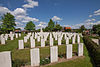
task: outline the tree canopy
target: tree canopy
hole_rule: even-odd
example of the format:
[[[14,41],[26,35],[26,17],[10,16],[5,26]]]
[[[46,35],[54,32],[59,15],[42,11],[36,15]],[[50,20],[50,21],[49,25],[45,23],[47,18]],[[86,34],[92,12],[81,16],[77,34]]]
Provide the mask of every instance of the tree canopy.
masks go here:
[[[35,30],[35,24],[31,21],[29,21],[26,25],[24,29],[26,30],[33,31]]]
[[[3,31],[8,32],[14,30],[16,28],[13,26],[16,26],[15,22],[15,18],[12,14],[8,13],[6,13],[5,15],[4,13],[4,17],[3,15],[1,19],[2,21],[3,22],[1,26]]]
[[[82,32],[87,29],[85,27],[83,24],[80,28],[80,31]]]
[[[92,29],[93,33],[98,34],[100,37],[100,24],[96,25],[93,25]]]
[[[55,25],[53,21],[52,20],[51,18],[48,24],[48,28],[51,32],[53,30]]]
[[[61,24],[56,24],[54,28],[54,31],[61,31],[62,30],[62,26],[59,25]]]

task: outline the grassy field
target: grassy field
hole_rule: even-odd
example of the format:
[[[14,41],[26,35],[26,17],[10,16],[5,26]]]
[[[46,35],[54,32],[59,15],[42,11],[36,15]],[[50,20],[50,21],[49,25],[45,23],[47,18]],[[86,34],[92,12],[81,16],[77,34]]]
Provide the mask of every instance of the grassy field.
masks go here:
[[[0,45],[0,52],[3,51],[12,51],[12,59],[13,61],[18,60],[25,62],[25,64],[30,65],[30,41],[27,42],[29,43],[25,43],[25,49],[21,50],[18,50],[18,40],[23,39],[24,35],[23,34],[20,38],[13,40],[14,41],[8,40],[6,43],[6,45]],[[71,67],[92,67],[92,65],[90,59],[88,55],[88,52],[85,46],[84,47],[84,55],[85,57],[84,58],[80,58],[73,60],[72,60],[65,62],[59,63],[54,65],[48,66],[46,67],[68,67],[66,66]],[[50,56],[50,47],[48,46],[46,47],[43,48],[39,47],[40,49],[40,56],[41,58],[45,58]],[[62,46],[58,46],[58,53],[61,54],[65,54],[66,50],[66,46],[64,45],[60,45]],[[78,45],[76,44],[74,44],[73,47],[73,52],[77,52],[78,50],[77,51],[78,47],[77,49]],[[36,42],[36,47],[39,46],[40,46],[40,42]],[[55,41],[54,45],[57,45],[57,41]],[[81,37],[81,41],[82,43],[82,39]],[[65,42],[62,43],[65,44]],[[70,42],[71,44],[71,39]],[[47,44],[48,45],[48,41]]]

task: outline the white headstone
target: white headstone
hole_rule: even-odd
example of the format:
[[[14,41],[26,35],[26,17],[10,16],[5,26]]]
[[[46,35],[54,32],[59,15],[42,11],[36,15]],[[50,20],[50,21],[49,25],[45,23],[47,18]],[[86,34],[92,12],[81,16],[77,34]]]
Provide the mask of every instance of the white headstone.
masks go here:
[[[75,44],[75,37],[72,37],[72,44]]]
[[[83,56],[83,43],[79,43],[81,44],[78,44],[78,56]]]
[[[40,42],[40,36],[37,36],[37,41]]]
[[[50,59],[51,63],[59,61],[58,60],[58,47],[57,46],[54,46],[50,47]]]
[[[31,48],[34,48],[35,46],[35,39],[32,39],[30,40],[31,44]]]
[[[66,57],[67,59],[71,59],[72,57],[72,44],[68,44],[70,45],[66,45]]]
[[[77,43],[80,43],[80,37],[81,36],[77,35]]]
[[[21,33],[19,33],[19,37],[21,37]]]
[[[41,39],[41,47],[45,47],[45,40],[43,39]]]
[[[0,52],[0,67],[12,67],[11,56],[11,52],[10,51],[6,51],[4,52]]]
[[[70,38],[66,37],[66,45],[69,44],[69,39]]]
[[[1,37],[1,44],[5,44],[5,38]]]
[[[39,48],[33,48],[35,49],[31,49],[30,52],[31,58],[30,56],[31,60],[31,66],[35,67],[33,66],[39,66],[40,64],[40,57]]]
[[[23,40],[19,40],[18,43],[19,41],[19,49],[24,49],[24,44]]]
[[[18,38],[18,34],[16,32],[16,38]]]
[[[50,38],[50,46],[53,46],[53,38]]]
[[[27,37],[24,37],[24,42],[27,43]]]
[[[58,38],[58,45],[61,45],[61,38]]]
[[[14,40],[13,36],[11,36],[10,39],[13,40]]]

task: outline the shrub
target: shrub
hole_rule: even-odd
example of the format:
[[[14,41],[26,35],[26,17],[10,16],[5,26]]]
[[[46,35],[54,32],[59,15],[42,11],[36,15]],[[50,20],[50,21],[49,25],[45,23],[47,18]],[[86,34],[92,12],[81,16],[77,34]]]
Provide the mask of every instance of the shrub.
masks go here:
[[[84,36],[83,39],[86,46],[88,50],[90,55],[92,58],[93,62],[96,67],[100,67],[100,45],[98,45],[95,43],[89,38],[87,37],[89,36]]]
[[[50,63],[50,58],[42,58],[44,59],[40,59],[40,65],[50,64],[48,63]]]
[[[45,41],[45,45],[48,46],[49,46],[49,41]]]
[[[61,54],[61,52],[58,56],[60,58],[64,58],[62,57],[66,58],[66,54]]]
[[[12,67],[18,67],[25,66],[25,63],[27,62],[23,61],[22,61],[18,59],[14,60],[12,62],[12,65],[13,63]]]

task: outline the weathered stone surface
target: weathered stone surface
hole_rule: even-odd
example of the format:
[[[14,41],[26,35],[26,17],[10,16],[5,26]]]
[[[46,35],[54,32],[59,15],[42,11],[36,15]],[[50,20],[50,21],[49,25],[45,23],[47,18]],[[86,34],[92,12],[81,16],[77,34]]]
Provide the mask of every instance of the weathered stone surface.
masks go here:
[[[83,56],[83,43],[79,43],[81,44],[78,44],[78,56]]]
[[[32,39],[30,40],[31,44],[31,48],[34,48],[35,46],[35,39]]]
[[[43,39],[41,39],[41,47],[45,47],[45,40]]]
[[[4,52],[0,52],[0,67],[12,67],[11,56],[11,52],[10,51],[6,51]]]
[[[1,44],[5,44],[5,38],[1,37]]]
[[[24,37],[24,42],[27,43],[27,37]]]
[[[24,45],[23,40],[19,40],[19,49],[24,49]]]
[[[53,46],[53,38],[50,38],[50,46]]]
[[[61,38],[58,38],[58,45],[61,45]]]
[[[77,35],[77,43],[80,43],[80,37],[81,36]]]
[[[66,57],[67,59],[71,59],[72,57],[72,44],[68,44],[70,45],[66,45]]]
[[[54,46],[50,47],[50,59],[51,63],[59,61],[58,60],[58,47],[57,46]]]
[[[70,38],[66,37],[66,45],[70,44],[69,43],[69,39]]]
[[[72,37],[72,44],[75,44],[75,37]]]
[[[31,57],[30,56],[31,60],[31,66],[35,67],[33,66],[39,66],[40,64],[40,57],[39,48],[33,48],[35,49],[30,49],[30,53]]]

